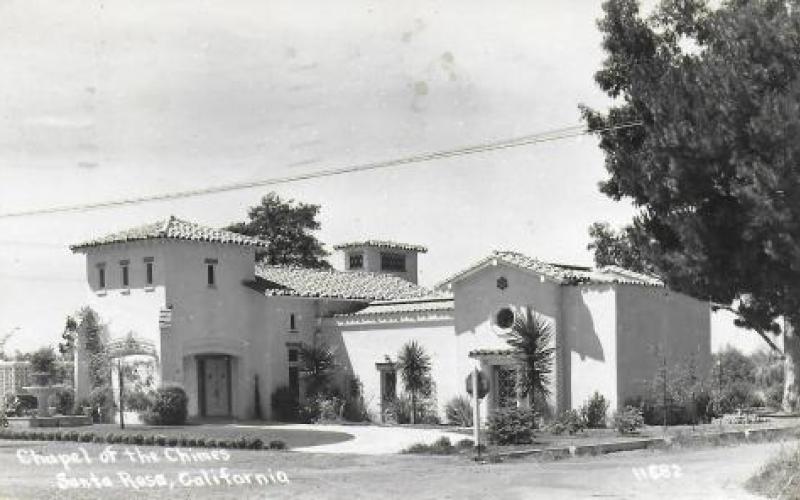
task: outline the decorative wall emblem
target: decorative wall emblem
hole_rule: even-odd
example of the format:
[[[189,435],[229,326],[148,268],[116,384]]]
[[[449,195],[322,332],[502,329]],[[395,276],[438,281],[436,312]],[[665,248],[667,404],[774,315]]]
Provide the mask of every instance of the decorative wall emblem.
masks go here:
[[[504,277],[499,277],[497,280],[496,284],[497,288],[501,290],[505,290],[508,286],[508,280]]]

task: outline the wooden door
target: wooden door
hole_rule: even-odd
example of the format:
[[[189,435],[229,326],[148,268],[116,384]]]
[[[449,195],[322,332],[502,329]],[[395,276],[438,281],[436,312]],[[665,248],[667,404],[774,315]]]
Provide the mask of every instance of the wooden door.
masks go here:
[[[204,359],[204,389],[205,415],[210,417],[219,416],[228,416],[230,413],[230,365],[227,357],[209,357]]]

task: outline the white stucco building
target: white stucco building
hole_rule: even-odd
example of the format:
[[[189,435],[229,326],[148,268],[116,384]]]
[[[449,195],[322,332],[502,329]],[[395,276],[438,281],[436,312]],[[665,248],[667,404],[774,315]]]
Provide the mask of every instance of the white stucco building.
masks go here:
[[[255,383],[259,384],[261,415],[271,416],[270,395],[279,386],[289,386],[300,392],[302,383],[298,368],[298,345],[323,341],[336,348],[342,367],[343,380],[356,375],[362,384],[365,401],[376,416],[381,415],[382,403],[403,388],[393,364],[402,345],[416,339],[432,357],[432,375],[440,414],[451,397],[465,394],[465,378],[477,362],[490,381],[490,394],[482,401],[485,409],[515,403],[513,361],[506,340],[509,320],[521,309],[529,306],[551,324],[557,349],[551,405],[556,411],[578,406],[597,389],[617,408],[627,398],[641,393],[661,362],[680,363],[691,358],[702,374],[710,363],[710,305],[669,290],[653,278],[617,268],[594,269],[546,263],[518,253],[497,252],[459,272],[432,290],[417,285],[417,259],[425,247],[382,241],[366,241],[336,246],[342,260],[338,270],[318,270],[256,264],[256,252],[266,242],[173,218],[72,246],[73,251],[85,254],[89,303],[106,323],[112,338],[136,337],[155,347],[157,383],[180,384],[189,394],[191,416],[248,418],[255,415]],[[77,391],[84,391],[79,374]]]

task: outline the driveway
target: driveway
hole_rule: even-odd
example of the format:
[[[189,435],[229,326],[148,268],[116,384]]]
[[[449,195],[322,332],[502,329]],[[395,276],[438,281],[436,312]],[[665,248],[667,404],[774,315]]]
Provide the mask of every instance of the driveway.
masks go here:
[[[293,448],[292,451],[320,453],[339,453],[373,455],[395,454],[412,445],[418,443],[430,444],[443,437],[448,437],[454,445],[461,439],[472,438],[469,435],[436,429],[426,429],[407,427],[392,427],[361,425],[327,425],[305,424],[269,425],[241,425],[233,424],[234,427],[245,428],[256,428],[268,430],[297,430],[339,432],[352,435],[353,439],[339,443]]]

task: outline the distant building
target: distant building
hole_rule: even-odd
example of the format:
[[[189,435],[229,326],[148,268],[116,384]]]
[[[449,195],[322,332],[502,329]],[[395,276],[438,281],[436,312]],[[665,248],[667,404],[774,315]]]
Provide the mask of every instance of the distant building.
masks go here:
[[[483,403],[484,411],[520,402],[514,386],[516,361],[506,341],[512,321],[527,306],[551,323],[556,350],[550,407],[558,411],[579,406],[597,389],[617,408],[628,398],[643,393],[665,358],[670,365],[691,361],[701,374],[710,364],[710,305],[665,288],[659,280],[618,268],[597,269],[547,263],[513,252],[495,252],[430,290],[418,285],[418,255],[427,251],[422,246],[372,240],[335,246],[344,255],[340,271],[255,264],[256,251],[267,242],[173,218],[117,233],[73,246],[73,251],[85,254],[89,304],[107,324],[112,338],[134,337],[153,347],[155,383],[183,385],[189,395],[191,416],[250,418],[255,414],[255,383],[259,384],[261,414],[271,418],[270,394],[283,385],[303,395],[299,350],[302,345],[323,341],[336,348],[342,368],[341,389],[347,391],[347,381],[359,377],[367,406],[376,417],[383,414],[385,404],[403,390],[396,363],[400,347],[416,339],[431,356],[437,410],[443,418],[445,405],[452,397],[465,394],[465,378],[477,363],[489,381],[490,391]],[[78,399],[88,392],[87,362],[78,355],[76,367]]]
[[[24,393],[23,387],[30,385],[30,363],[27,361],[0,361],[0,396],[4,396],[9,394],[16,395]]]

